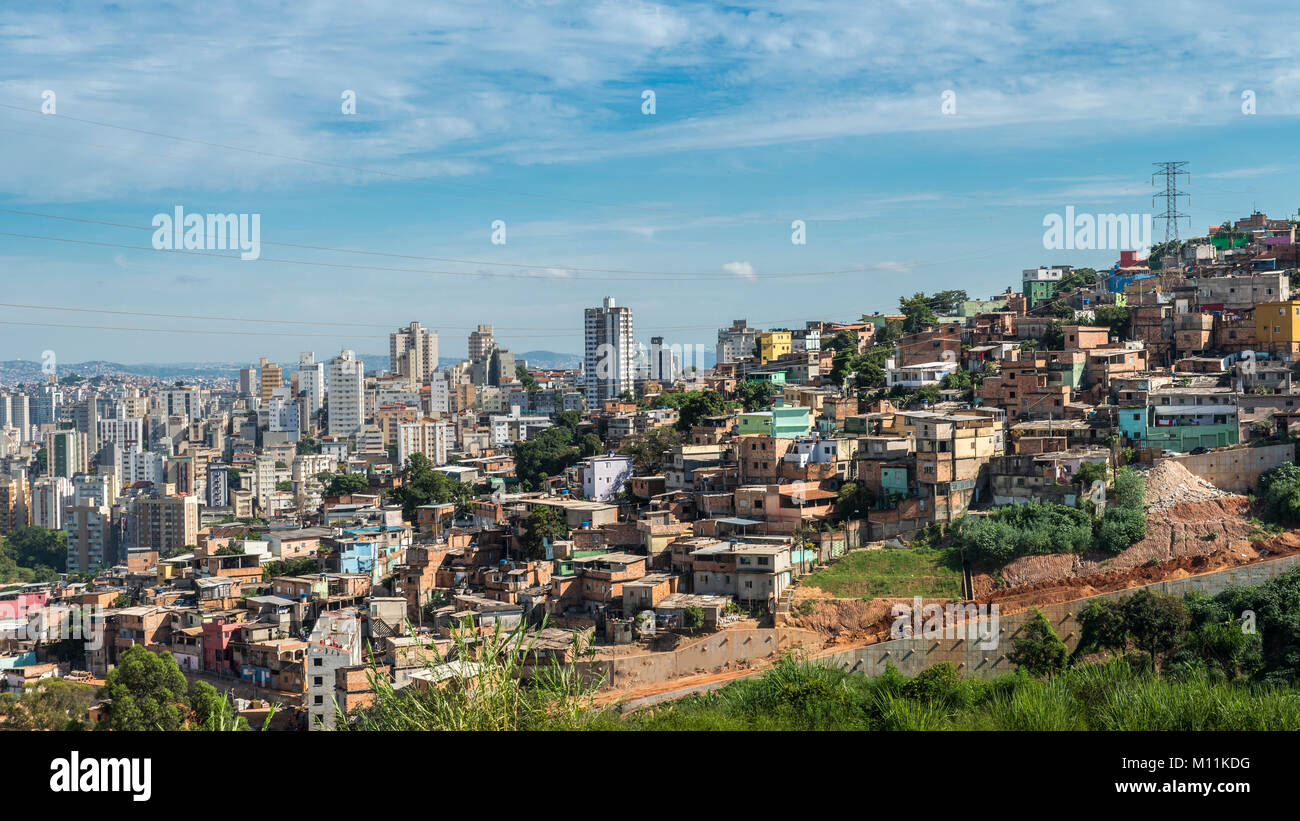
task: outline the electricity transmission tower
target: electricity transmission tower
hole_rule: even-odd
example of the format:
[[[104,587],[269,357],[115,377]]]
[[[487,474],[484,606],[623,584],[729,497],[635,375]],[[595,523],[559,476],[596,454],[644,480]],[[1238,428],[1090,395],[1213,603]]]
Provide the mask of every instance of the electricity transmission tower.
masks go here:
[[[1152,202],[1154,207],[1156,199],[1163,197],[1165,201],[1165,214],[1156,218],[1165,220],[1165,243],[1178,242],[1178,219],[1190,217],[1178,211],[1178,197],[1187,197],[1190,203],[1189,194],[1178,190],[1178,176],[1183,176],[1188,183],[1191,177],[1184,169],[1188,165],[1188,161],[1154,162],[1158,170],[1152,173],[1152,182],[1154,186],[1157,176],[1165,177],[1165,192],[1153,194]]]

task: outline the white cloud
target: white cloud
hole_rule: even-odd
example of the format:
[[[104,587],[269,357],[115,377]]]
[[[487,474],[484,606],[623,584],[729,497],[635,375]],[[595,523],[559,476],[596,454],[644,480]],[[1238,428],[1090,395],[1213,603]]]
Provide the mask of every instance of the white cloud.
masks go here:
[[[724,271],[742,279],[755,279],[755,274],[754,267],[751,263],[742,261],[728,262],[722,266]]]

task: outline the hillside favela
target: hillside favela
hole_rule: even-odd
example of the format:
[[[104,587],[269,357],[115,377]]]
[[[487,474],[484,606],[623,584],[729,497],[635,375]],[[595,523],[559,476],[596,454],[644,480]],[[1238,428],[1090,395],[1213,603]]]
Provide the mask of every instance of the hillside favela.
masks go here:
[[[1027,266],[995,294],[950,290],[899,295],[896,310],[771,328],[720,317],[713,349],[637,337],[636,306],[605,295],[572,317],[585,351],[548,368],[511,354],[486,322],[467,334],[468,358],[439,357],[439,330],[403,317],[388,334],[388,355],[324,349],[181,381],[100,364],[94,377],[62,364],[8,385],[0,400],[3,722],[5,728],[346,730],[602,728],[927,729],[1297,729],[1300,478],[1294,437],[1300,418],[1297,221],[1253,213],[1099,268]],[[1106,679],[1103,697],[1086,702],[1076,689],[1035,719],[1015,713],[997,691],[1033,698],[1052,681],[1083,682]],[[804,699],[770,695],[778,682],[801,682]],[[1171,702],[1154,716],[1136,709],[1148,697]],[[817,684],[843,684],[829,703]]]
[[[509,780],[544,780],[546,804],[569,804],[600,782],[625,805],[660,795],[687,821],[795,800],[843,802],[842,815],[983,809],[995,789],[1004,807],[1181,812],[1183,798],[1222,815],[1289,799],[1300,703],[1300,77],[1300,15],[1292,5],[1122,2],[579,0],[220,0],[206,4],[0,2],[0,672],[0,737],[11,741],[0,798],[37,814],[320,811],[360,817],[538,811]]]

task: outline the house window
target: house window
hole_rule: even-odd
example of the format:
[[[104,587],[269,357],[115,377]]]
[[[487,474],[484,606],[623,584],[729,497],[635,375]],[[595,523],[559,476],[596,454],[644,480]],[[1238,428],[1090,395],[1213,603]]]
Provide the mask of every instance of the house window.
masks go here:
[[[323,695],[314,695],[314,705],[318,706],[323,704]]]
[[[313,660],[313,667],[319,667],[323,666],[323,660],[319,657],[315,657]]]
[[[323,677],[319,676],[315,676],[313,679],[313,686],[323,686]]]

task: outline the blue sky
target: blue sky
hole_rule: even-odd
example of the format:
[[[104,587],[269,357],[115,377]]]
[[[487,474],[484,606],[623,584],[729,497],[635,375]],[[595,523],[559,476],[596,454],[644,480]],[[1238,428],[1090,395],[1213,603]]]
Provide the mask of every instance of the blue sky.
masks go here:
[[[291,360],[299,350],[382,352],[387,327],[418,320],[440,331],[443,355],[463,354],[469,328],[488,322],[511,350],[580,351],[582,309],[609,294],[635,309],[638,338],[713,346],[717,327],[740,317],[767,326],[896,309],[899,294],[958,287],[983,296],[1017,283],[1020,269],[1040,264],[1110,265],[1115,252],[1044,251],[1042,220],[1047,213],[1151,213],[1152,162],[1186,159],[1191,175],[1182,234],[1258,209],[1274,216],[1295,215],[1300,68],[1293,60],[1300,19],[1285,3],[1229,12],[1212,3],[953,3],[573,3],[536,1],[494,3],[213,3],[161,6],[7,3],[0,16],[0,262],[6,274],[0,317],[0,359],[37,359],[48,348],[63,361]],[[152,250],[150,220],[181,205],[188,211],[261,214],[262,260],[248,261]],[[16,305],[204,316],[193,319],[20,308]],[[792,220],[806,221],[807,245],[790,243]],[[343,91],[356,92],[356,115],[341,112]],[[505,245],[490,242],[495,219],[506,222]],[[941,113],[941,94],[955,92],[956,114]],[[45,90],[55,92],[55,114],[40,114]],[[655,91],[655,114],[642,113],[644,90]],[[1254,92],[1255,115],[1241,110],[1245,90]]]

